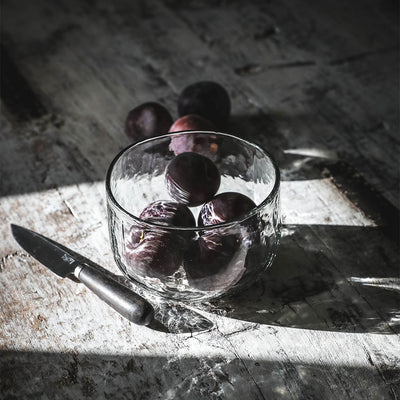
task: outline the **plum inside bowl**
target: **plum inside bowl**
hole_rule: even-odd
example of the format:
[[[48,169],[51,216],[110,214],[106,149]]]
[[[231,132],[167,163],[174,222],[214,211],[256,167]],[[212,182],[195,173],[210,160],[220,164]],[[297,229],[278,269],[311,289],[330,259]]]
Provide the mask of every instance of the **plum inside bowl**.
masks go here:
[[[279,243],[281,222],[279,199],[280,174],[276,163],[266,151],[254,144],[226,133],[199,131],[187,131],[161,135],[131,145],[117,155],[108,169],[106,181],[107,206],[110,241],[115,260],[119,268],[127,277],[161,296],[186,301],[201,301],[215,298],[251,285],[272,263]]]

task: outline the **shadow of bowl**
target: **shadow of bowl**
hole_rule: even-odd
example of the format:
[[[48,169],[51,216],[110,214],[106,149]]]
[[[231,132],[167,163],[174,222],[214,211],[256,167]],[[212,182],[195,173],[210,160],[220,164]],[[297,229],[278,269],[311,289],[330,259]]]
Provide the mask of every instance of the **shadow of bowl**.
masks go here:
[[[256,323],[308,329],[354,332],[394,333],[399,331],[398,313],[400,313],[398,292],[360,284],[350,277],[376,276],[379,264],[379,276],[392,276],[398,257],[394,248],[392,254],[386,254],[387,263],[383,267],[380,254],[373,251],[377,246],[382,250],[390,247],[379,245],[385,238],[379,228],[328,226],[312,226],[300,225],[291,227],[291,234],[283,237],[276,259],[273,264],[260,278],[257,283],[240,293],[214,301],[208,305],[208,310],[228,317]],[[356,250],[352,244],[362,245],[367,242],[371,248],[360,248]]]

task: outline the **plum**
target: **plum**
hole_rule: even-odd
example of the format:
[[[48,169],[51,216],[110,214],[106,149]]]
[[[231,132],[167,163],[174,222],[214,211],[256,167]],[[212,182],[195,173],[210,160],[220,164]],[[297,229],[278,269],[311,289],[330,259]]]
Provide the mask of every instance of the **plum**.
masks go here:
[[[168,110],[160,104],[155,102],[146,102],[131,110],[128,114],[125,124],[125,132],[134,142],[165,133],[167,133],[173,122],[173,120]]]
[[[225,291],[239,281],[244,272],[244,259],[241,255],[240,248],[240,241],[238,235],[215,231],[203,234],[196,242],[193,242],[189,251],[185,253],[184,263],[184,267],[190,285],[200,290],[209,291],[221,290]]]
[[[198,226],[205,226],[217,224],[231,221],[240,217],[253,209],[257,205],[250,198],[240,193],[234,192],[225,192],[219,194],[203,205],[200,211],[198,219]]]
[[[219,151],[221,140],[217,138],[215,134],[209,133],[202,133],[202,134],[194,132],[192,133],[184,133],[172,136],[169,148],[176,155],[186,152],[194,152],[202,155],[209,158],[213,161],[217,160],[219,155]]]
[[[208,158],[193,152],[184,152],[173,158],[167,166],[165,177],[168,191],[171,197],[175,200],[191,207],[200,205],[213,197],[219,188],[221,179],[220,174],[215,164]]]
[[[236,284],[242,277],[246,270],[246,253],[253,243],[254,219],[243,225],[221,227],[214,230],[205,230],[200,237],[197,245],[192,252],[195,256],[188,262],[185,255],[185,268],[190,284],[195,287],[202,290],[226,290]],[[214,197],[201,208],[197,224],[202,227],[231,221],[252,210],[256,205],[251,199],[242,194],[234,192],[225,192]],[[199,262],[194,261],[197,256]]]
[[[184,239],[182,236],[154,228],[139,227],[135,225],[130,228],[125,238],[124,257],[127,268],[127,274],[135,278],[135,274],[144,277],[158,277],[169,276],[179,269],[183,259],[183,251]]]
[[[172,125],[169,130],[169,132],[174,132],[191,130],[208,131],[215,131],[215,125],[210,121],[198,115],[194,114],[189,114],[181,117],[176,120]]]
[[[165,229],[138,224],[131,227],[126,234],[124,255],[126,263],[129,267],[128,273],[136,272],[138,274],[144,276],[154,276],[158,277],[171,275],[178,269],[181,264],[186,243],[190,236],[182,234],[176,231],[169,231]],[[140,218],[149,222],[167,226],[195,227],[196,223],[193,214],[187,206],[174,202],[161,200],[150,203],[140,214]]]
[[[178,203],[165,200],[160,200],[151,203],[140,213],[140,218],[145,220],[149,220],[152,222],[175,226],[180,227],[195,227],[196,223],[195,219],[191,211],[186,205]]]
[[[218,83],[211,81],[201,81],[187,86],[181,93],[178,99],[178,113],[180,117],[189,114],[196,114],[214,123],[218,129],[224,129],[226,126],[229,119],[231,107],[229,95],[225,89]]]

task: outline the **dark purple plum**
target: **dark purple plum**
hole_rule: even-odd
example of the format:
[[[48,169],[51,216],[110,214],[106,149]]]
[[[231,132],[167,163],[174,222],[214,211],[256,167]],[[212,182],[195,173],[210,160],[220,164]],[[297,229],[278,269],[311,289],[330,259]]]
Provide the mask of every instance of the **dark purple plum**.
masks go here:
[[[127,266],[127,274],[135,278],[135,274],[144,277],[157,277],[168,276],[174,273],[178,269],[182,262],[183,258],[183,252],[184,240],[182,236],[160,230],[153,228],[141,228],[133,225],[126,235],[124,253],[125,263]]]
[[[236,284],[242,277],[246,270],[246,258],[247,250],[252,241],[253,221],[248,222],[250,223],[243,226],[219,228],[211,231],[205,230],[198,240],[198,247],[197,251],[200,262],[196,263],[185,262],[188,279],[193,286],[202,290],[226,290]],[[256,205],[251,199],[242,194],[234,192],[226,192],[218,195],[203,205],[199,215],[198,226],[206,226],[229,222],[252,210]]]
[[[178,113],[180,117],[189,114],[196,114],[214,123],[218,129],[224,129],[226,126],[229,119],[231,107],[229,95],[225,89],[218,83],[211,81],[201,81],[187,86],[181,93],[178,99]]]
[[[189,114],[181,117],[176,120],[172,125],[169,130],[169,132],[173,132],[193,130],[204,131],[214,131],[216,128],[214,124],[210,121],[198,115],[194,114]]]
[[[173,199],[189,206],[197,206],[211,199],[217,191],[220,185],[220,174],[215,164],[208,158],[193,152],[186,152],[178,155],[171,160],[167,167],[165,176],[168,192]]]
[[[192,243],[190,251],[186,252],[185,257],[184,266],[187,276],[190,285],[200,290],[211,291],[227,290],[240,280],[244,272],[244,258],[241,257],[239,236],[234,234],[225,234],[222,232],[207,232],[200,237],[197,241]]]
[[[196,223],[195,219],[191,211],[186,205],[178,203],[165,200],[160,200],[152,203],[147,206],[141,213],[139,217],[145,220],[151,220],[152,222],[175,226],[180,227],[195,227]]]
[[[134,143],[140,140],[167,133],[173,122],[173,120],[168,110],[160,104],[155,102],[146,102],[131,110],[128,114],[125,124],[125,133],[131,138]]]
[[[257,205],[250,198],[242,194],[234,192],[225,192],[217,195],[208,202],[204,204],[199,214],[198,221],[198,226],[205,226],[218,224],[231,221],[240,217],[253,209]]]
[[[129,267],[128,273],[135,272],[142,276],[154,276],[158,277],[171,275],[178,269],[182,262],[185,247],[190,235],[184,235],[174,231],[169,231],[161,228],[135,225],[130,228],[126,235],[125,243],[126,243],[124,255],[126,263]],[[194,216],[187,206],[174,202],[161,200],[149,204],[140,214],[140,218],[149,222],[167,226],[194,227],[196,224]]]

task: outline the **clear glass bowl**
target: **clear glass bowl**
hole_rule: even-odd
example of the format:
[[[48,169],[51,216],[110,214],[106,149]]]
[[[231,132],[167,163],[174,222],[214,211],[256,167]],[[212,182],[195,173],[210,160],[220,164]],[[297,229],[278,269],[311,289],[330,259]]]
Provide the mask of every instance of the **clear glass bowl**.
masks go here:
[[[110,240],[115,261],[121,270],[128,278],[165,297],[187,301],[208,300],[245,287],[255,282],[259,276],[272,263],[279,243],[281,222],[279,193],[280,177],[279,169],[271,156],[257,145],[225,133],[198,131],[186,131],[158,136],[131,145],[117,155],[108,169],[106,181],[107,204]],[[170,197],[165,180],[165,170],[171,160],[181,151],[193,151],[206,156],[213,160],[221,175],[221,183],[217,194],[225,192],[238,192],[251,198],[257,206],[236,220],[216,225],[191,228],[168,226],[139,219],[140,212],[150,203],[159,200],[175,201]],[[145,239],[147,248],[139,254],[135,253],[135,245]],[[197,220],[201,206],[190,208]]]

